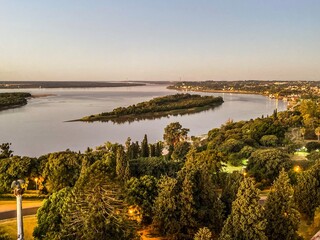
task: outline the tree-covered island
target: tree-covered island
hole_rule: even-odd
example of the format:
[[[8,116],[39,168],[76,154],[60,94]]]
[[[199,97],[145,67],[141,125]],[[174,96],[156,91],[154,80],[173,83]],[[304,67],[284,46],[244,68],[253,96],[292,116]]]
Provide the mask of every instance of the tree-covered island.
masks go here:
[[[158,97],[153,99],[149,101],[143,102],[125,107],[119,107],[114,109],[110,112],[105,112],[95,115],[87,116],[75,121],[111,121],[117,123],[129,122],[137,120],[148,119],[153,119],[162,117],[170,115],[181,115],[194,113],[214,108],[224,103],[222,97],[207,96],[203,96],[194,94],[176,94],[162,97]]]
[[[3,110],[13,108],[20,107],[27,104],[27,98],[31,97],[31,95],[30,93],[20,92],[14,92],[10,93],[0,93],[0,111]]]

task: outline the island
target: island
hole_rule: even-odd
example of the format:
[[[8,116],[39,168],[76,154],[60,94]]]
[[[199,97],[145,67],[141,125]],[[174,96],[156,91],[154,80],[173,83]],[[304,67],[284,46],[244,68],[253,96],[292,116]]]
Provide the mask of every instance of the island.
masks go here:
[[[23,92],[11,92],[9,93],[0,93],[0,111],[2,110],[14,108],[23,106],[27,104],[27,98],[29,98],[33,96],[29,93]]]
[[[125,107],[119,107],[114,109],[110,112],[105,112],[98,114],[84,117],[73,121],[84,121],[88,122],[99,121],[111,121],[115,123],[119,123],[130,122],[138,120],[151,119],[159,118],[171,115],[179,115],[190,114],[199,112],[217,107],[223,103],[223,97],[206,96],[202,96],[197,94],[186,94],[179,94],[171,95],[160,97],[155,98],[149,101],[143,102]]]

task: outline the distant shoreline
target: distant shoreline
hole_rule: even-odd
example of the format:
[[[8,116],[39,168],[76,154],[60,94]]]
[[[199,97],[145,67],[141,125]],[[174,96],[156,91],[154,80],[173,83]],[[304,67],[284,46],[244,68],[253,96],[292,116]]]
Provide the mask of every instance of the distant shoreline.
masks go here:
[[[135,82],[137,83],[131,82],[114,82],[82,81],[0,81],[0,89],[30,89],[32,88],[36,89],[47,88],[89,88],[112,87],[127,87],[144,86],[149,82]]]

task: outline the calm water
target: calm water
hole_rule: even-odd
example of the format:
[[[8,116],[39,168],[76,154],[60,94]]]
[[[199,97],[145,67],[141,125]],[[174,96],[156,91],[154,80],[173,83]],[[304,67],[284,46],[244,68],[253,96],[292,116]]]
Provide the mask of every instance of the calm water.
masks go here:
[[[286,109],[286,104],[281,101],[272,100],[263,96],[239,94],[213,94],[217,96],[221,95],[225,101],[219,108],[191,115],[165,117],[157,120],[145,120],[137,122],[121,124],[94,122],[96,123],[74,122],[65,122],[65,121],[105,111],[110,111],[117,106],[126,106],[156,97],[175,93],[175,91],[167,90],[165,86],[153,85],[155,86],[86,89],[23,89],[34,94],[54,94],[54,96],[30,99],[26,106],[20,108],[0,111],[0,143],[11,142],[14,153],[18,155],[37,156],[51,152],[64,150],[68,148],[77,151],[83,151],[88,147],[93,147],[101,145],[107,141],[123,143],[130,136],[132,140],[140,142],[146,133],[150,142],[155,142],[162,139],[164,127],[172,122],[179,121],[185,127],[190,129],[189,136],[195,136],[207,133],[210,129],[220,126],[230,118],[235,121],[246,120],[264,115],[271,114],[276,107],[281,111]]]

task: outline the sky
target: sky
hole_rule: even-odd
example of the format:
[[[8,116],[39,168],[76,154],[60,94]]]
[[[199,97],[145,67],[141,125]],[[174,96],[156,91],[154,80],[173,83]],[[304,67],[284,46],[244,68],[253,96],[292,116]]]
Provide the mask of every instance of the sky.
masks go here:
[[[0,0],[0,80],[87,81],[162,80],[166,81],[239,80],[257,79],[264,80],[320,80],[320,0],[134,0],[41,0],[9,0]]]

